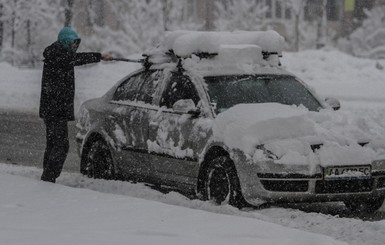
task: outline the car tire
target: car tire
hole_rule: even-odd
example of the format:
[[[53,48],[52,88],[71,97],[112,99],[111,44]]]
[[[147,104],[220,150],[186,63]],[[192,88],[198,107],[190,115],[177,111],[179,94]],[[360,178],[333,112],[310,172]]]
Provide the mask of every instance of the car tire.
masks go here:
[[[371,198],[363,200],[359,200],[345,201],[344,203],[345,205],[350,211],[355,212],[372,213],[376,211],[383,205],[385,197],[374,197],[372,198]]]
[[[239,182],[233,162],[229,158],[225,156],[220,156],[210,161],[204,171],[203,189],[201,195],[202,193],[203,200],[208,200],[218,205],[224,205],[228,204],[240,208],[245,207],[246,203],[241,192]]]
[[[115,174],[114,165],[110,150],[107,145],[104,141],[99,139],[92,142],[84,158],[84,162],[83,164],[84,168],[83,173],[91,178],[102,179],[115,179]]]

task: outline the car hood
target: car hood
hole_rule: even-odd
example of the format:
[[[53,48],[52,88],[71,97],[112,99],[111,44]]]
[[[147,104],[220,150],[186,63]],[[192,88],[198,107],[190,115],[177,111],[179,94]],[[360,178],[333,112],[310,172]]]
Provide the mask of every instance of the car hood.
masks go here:
[[[266,103],[262,104],[240,104],[218,115],[214,122],[213,131],[214,140],[222,142],[231,149],[239,149],[256,162],[271,159],[278,163],[301,165],[311,164],[324,166],[331,165],[354,165],[369,164],[374,160],[385,158],[385,139],[378,135],[385,135],[384,129],[376,124],[375,120],[358,118],[351,113],[324,109],[319,112],[312,112],[301,106],[291,106],[274,103]]]

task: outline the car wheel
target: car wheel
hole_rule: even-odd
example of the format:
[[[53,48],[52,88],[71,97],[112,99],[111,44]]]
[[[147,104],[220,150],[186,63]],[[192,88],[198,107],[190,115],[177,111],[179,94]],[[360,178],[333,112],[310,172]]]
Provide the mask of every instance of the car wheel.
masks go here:
[[[95,140],[91,145],[85,157],[85,165],[84,174],[91,178],[110,179],[115,179],[115,174],[113,161],[110,150],[104,141],[100,140]]]
[[[346,201],[344,202],[346,207],[353,212],[357,212],[372,213],[376,211],[383,205],[385,197],[377,197],[375,198],[371,198],[363,200],[358,200]]]
[[[240,186],[239,182],[233,162],[229,158],[225,156],[221,156],[214,159],[210,162],[205,170],[204,177],[204,183],[203,187],[202,194],[204,200],[208,200],[218,205],[222,205],[229,204],[236,207],[241,208],[245,206],[246,202],[243,197],[240,190]]]

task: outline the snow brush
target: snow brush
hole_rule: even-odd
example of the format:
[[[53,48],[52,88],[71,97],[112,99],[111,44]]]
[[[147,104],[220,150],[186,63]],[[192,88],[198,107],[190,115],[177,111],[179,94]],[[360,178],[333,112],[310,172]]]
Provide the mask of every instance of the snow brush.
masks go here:
[[[119,58],[112,58],[112,61],[122,61],[127,62],[140,63],[144,63],[145,60],[143,59],[135,59]]]

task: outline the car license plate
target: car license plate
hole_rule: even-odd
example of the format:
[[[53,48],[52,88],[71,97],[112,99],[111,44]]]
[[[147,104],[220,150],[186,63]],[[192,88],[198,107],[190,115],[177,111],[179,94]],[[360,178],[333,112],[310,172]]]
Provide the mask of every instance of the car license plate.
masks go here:
[[[371,178],[371,167],[370,165],[367,165],[363,166],[337,166],[325,167],[324,170],[324,179],[327,180],[333,180],[348,179],[346,180],[353,179],[367,179]]]

